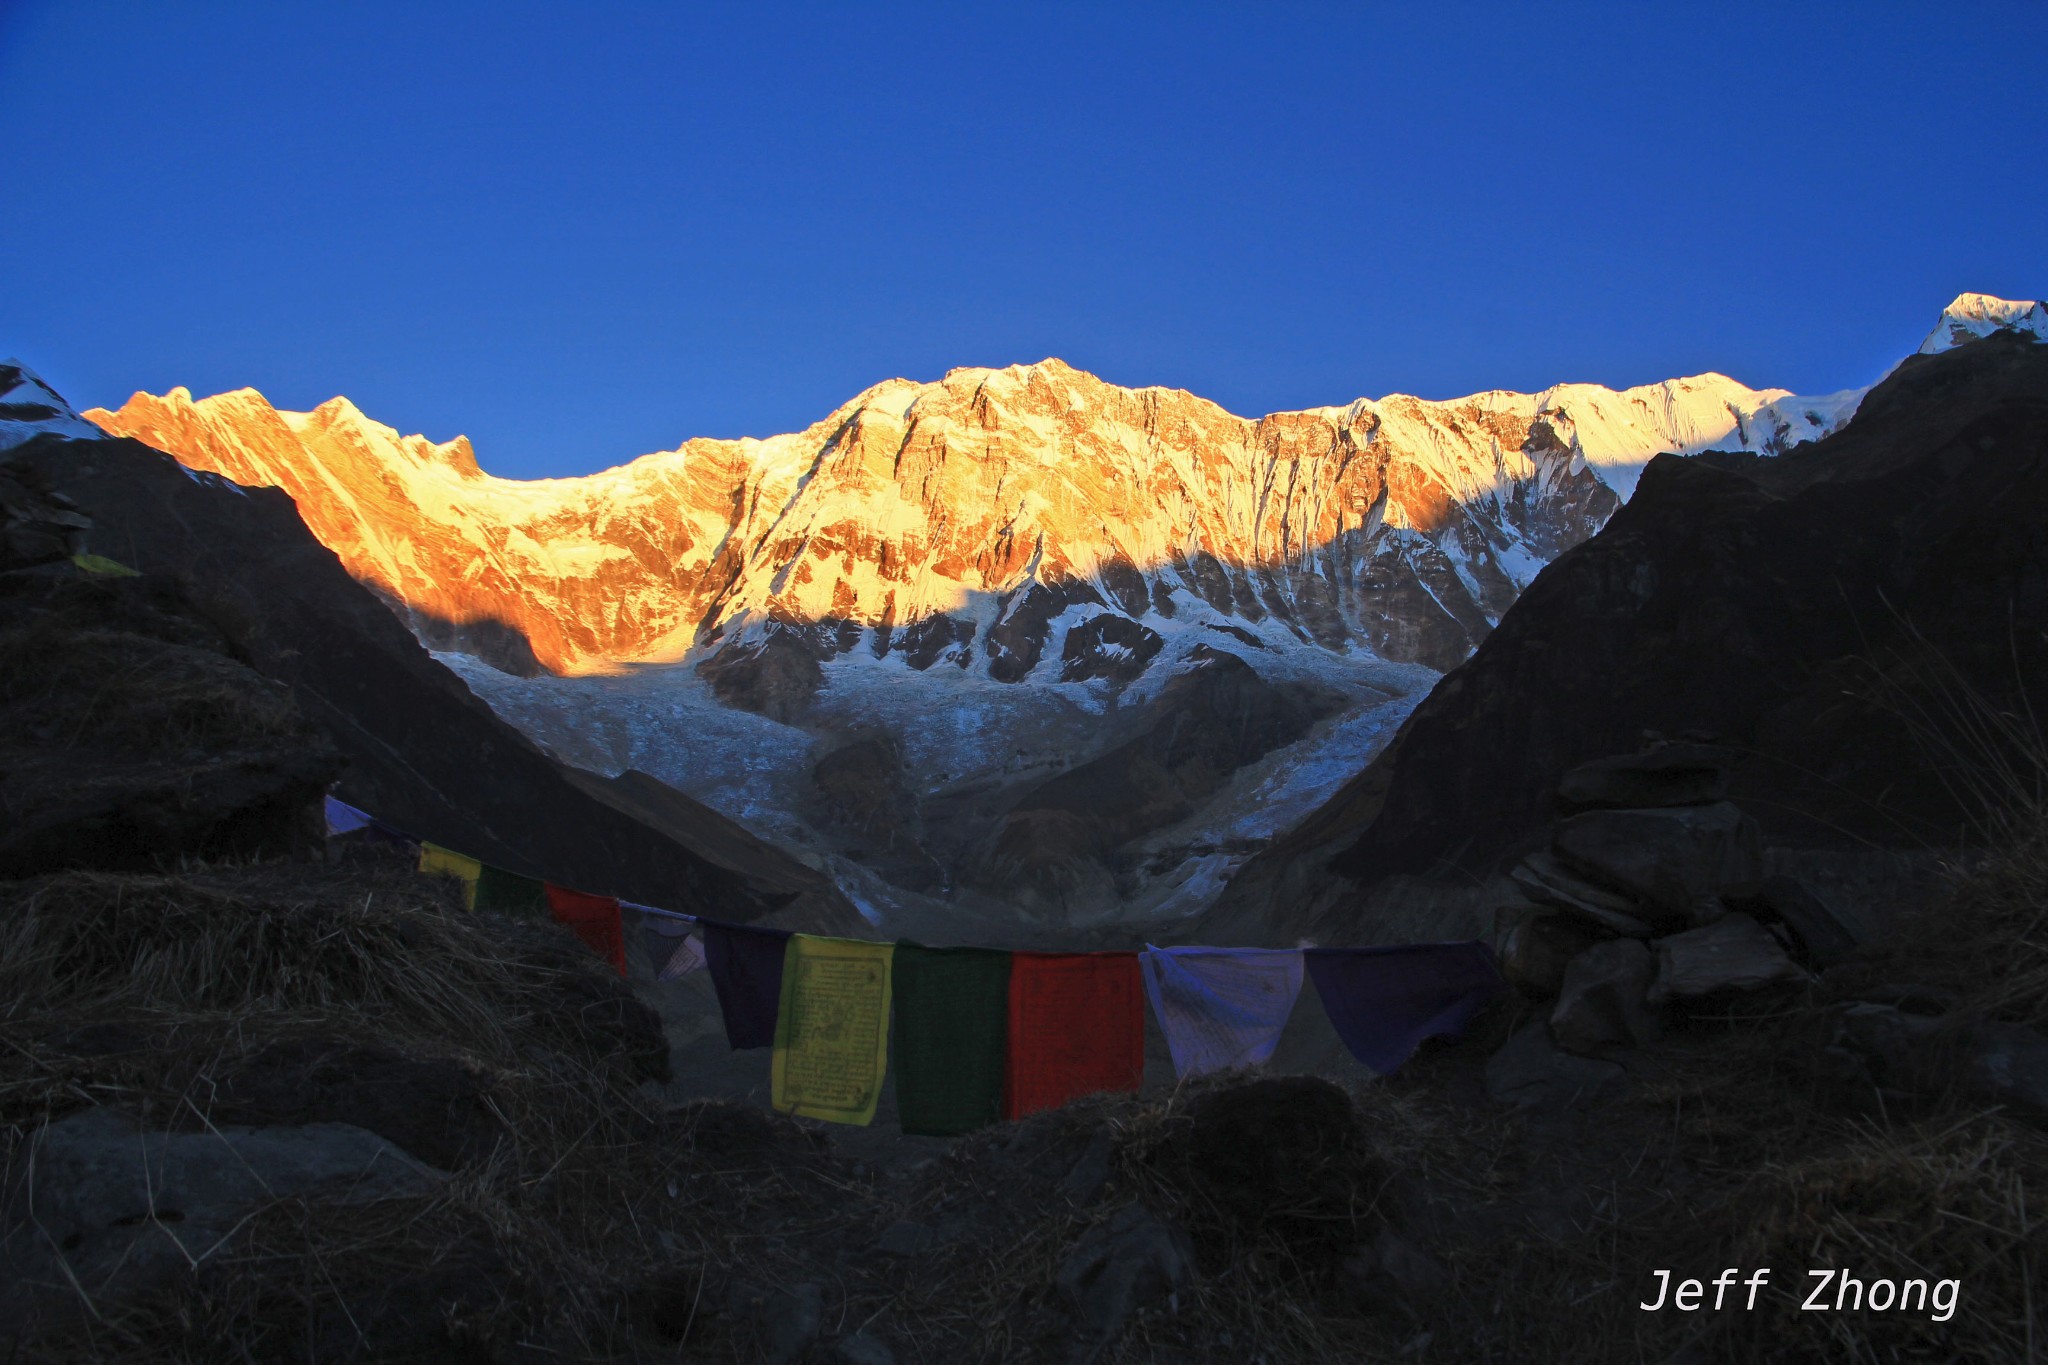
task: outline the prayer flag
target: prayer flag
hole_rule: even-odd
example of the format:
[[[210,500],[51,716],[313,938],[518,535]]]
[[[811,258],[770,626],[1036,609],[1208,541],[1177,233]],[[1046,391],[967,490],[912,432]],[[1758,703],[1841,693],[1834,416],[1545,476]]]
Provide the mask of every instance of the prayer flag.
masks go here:
[[[626,975],[623,934],[618,899],[578,892],[548,884],[544,889],[546,905],[553,919],[569,928],[589,947],[607,960],[621,977]]]
[[[678,960],[680,942],[690,942],[696,944],[696,956],[690,971],[705,965],[701,938],[694,918],[621,899],[620,910],[636,912],[639,931],[636,940],[649,967],[659,979],[673,979],[687,973],[680,970],[672,976],[666,974],[669,965]]]
[[[771,1046],[774,1042],[780,1004],[786,947],[791,937],[789,931],[722,924],[707,920],[702,923],[707,963],[720,1005],[731,1049]]]
[[[476,886],[474,909],[509,914],[538,916],[547,912],[549,905],[545,885],[541,882],[487,864],[482,866]]]
[[[362,811],[331,796],[324,798],[324,809],[328,837],[337,837],[353,833],[374,823],[373,817]]]
[[[1306,965],[1335,1031],[1358,1061],[1383,1075],[1393,1073],[1430,1036],[1459,1036],[1473,1016],[1504,987],[1490,949],[1476,941],[1461,942],[1361,948],[1305,950]]]
[[[660,967],[656,975],[659,980],[675,980],[701,969],[706,965],[702,939],[694,934],[680,940],[672,953]]]
[[[1302,982],[1303,958],[1301,950],[1279,950],[1184,947],[1164,949],[1152,948],[1142,955],[1146,989],[1180,1078],[1269,1061],[1293,1009]]]
[[[1004,1118],[1014,1118],[1061,1105],[1077,1097],[1105,1091],[1137,1091],[1143,1074],[1143,991],[1136,952],[1065,954],[1014,952],[1009,989]]]
[[[422,873],[455,877],[464,882],[463,901],[466,908],[474,909],[478,881],[483,867],[479,861],[430,842],[423,841],[420,846],[418,869]]]
[[[1002,1116],[1011,962],[1008,951],[973,948],[929,948],[907,942],[896,945],[893,970],[896,1088],[901,1128],[906,1133],[946,1136],[962,1133],[998,1121]]]
[[[812,1118],[858,1125],[872,1122],[887,1064],[893,945],[795,934],[787,946],[771,1071],[771,1101],[778,1110]]]

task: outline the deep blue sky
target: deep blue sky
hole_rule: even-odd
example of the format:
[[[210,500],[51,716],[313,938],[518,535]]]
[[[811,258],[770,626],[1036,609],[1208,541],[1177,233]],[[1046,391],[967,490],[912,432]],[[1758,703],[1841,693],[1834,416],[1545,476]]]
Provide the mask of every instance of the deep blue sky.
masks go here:
[[[339,392],[401,430],[472,435],[486,469],[519,476],[593,470],[694,435],[762,435],[807,425],[873,381],[1058,356],[1119,383],[1183,386],[1246,415],[1400,391],[1436,397],[1581,379],[1620,386],[1709,369],[1810,393],[1867,382],[1916,343],[1959,289],[2038,298],[2048,287],[2048,5],[1518,5],[653,6],[0,3],[0,354],[19,353],[79,405],[117,405],[134,389],[259,387],[280,407],[306,408]]]

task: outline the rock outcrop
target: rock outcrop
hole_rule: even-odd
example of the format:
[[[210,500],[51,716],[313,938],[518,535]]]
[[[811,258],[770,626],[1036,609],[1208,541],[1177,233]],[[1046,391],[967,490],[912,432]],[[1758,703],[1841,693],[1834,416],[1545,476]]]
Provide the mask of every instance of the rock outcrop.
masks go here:
[[[237,660],[229,642],[175,581],[143,577],[116,561],[85,552],[93,521],[46,474],[21,461],[0,462],[0,879],[82,867],[140,870],[190,857],[272,857],[306,853],[321,846],[321,795],[342,769],[342,758],[284,687]]]
[[[1335,909],[1361,882],[1451,866],[1475,873],[1509,866],[1544,838],[1560,794],[1573,806],[1610,804],[1619,776],[1587,771],[1570,790],[1559,783],[1577,764],[1634,748],[1643,732],[1711,737],[1732,753],[1725,793],[1758,821],[1766,843],[1926,843],[1965,835],[1979,814],[1967,785],[1948,781],[1972,740],[1943,717],[2048,711],[2048,550],[2034,529],[2048,513],[2048,349],[2029,333],[2002,331],[1938,353],[1910,357],[1870,393],[1844,430],[1771,461],[1738,454],[1652,460],[1633,499],[1595,536],[1546,568],[1467,663],[1443,679],[1374,764],[1240,873],[1223,899]],[[1683,761],[1662,778],[1637,769],[1630,781],[1682,783]]]

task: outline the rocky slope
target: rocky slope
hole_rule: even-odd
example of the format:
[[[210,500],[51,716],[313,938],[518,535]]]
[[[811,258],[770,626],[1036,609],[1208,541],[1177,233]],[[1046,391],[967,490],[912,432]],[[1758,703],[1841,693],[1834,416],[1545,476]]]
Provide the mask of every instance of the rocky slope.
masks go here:
[[[1525,852],[1549,820],[1560,776],[1577,762],[1633,747],[1644,732],[1709,735],[1737,755],[1730,786],[1776,844],[1944,845],[1972,835],[1986,802],[2032,782],[2039,741],[2026,718],[2048,709],[2048,557],[2038,529],[2048,512],[2048,332],[2040,306],[1965,297],[1924,346],[1871,391],[1841,432],[1773,461],[1739,453],[1652,461],[1635,496],[1599,534],[1546,568],[1468,663],[1440,683],[1378,760],[1308,820],[1249,864],[1216,908],[1219,919],[1262,926],[1277,909],[1337,923],[1356,911],[1361,888],[1403,872],[1494,872]]]

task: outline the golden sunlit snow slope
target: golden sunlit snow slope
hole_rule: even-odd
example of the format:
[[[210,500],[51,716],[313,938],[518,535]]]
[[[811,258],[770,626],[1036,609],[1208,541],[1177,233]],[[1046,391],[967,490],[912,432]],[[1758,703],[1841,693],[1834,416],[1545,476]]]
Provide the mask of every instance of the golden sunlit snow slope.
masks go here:
[[[1028,674],[1050,643],[1049,618],[1171,616],[1177,601],[1253,622],[1277,615],[1303,643],[1364,645],[1390,658],[1447,667],[1461,657],[1545,562],[1598,527],[1647,457],[1659,451],[1782,444],[1805,419],[1779,412],[1780,391],[1758,391],[1713,374],[1617,392],[1589,384],[1432,402],[1402,396],[1247,420],[1182,390],[1120,388],[1053,360],[1003,370],[957,369],[935,383],[883,382],[805,431],[761,440],[698,440],[589,477],[522,482],[483,475],[467,442],[398,435],[339,397],[306,414],[279,412],[252,389],[194,401],[183,388],[86,415],[106,429],[164,448],[191,467],[287,490],[314,531],[357,576],[441,622],[497,622],[523,633],[541,663],[558,672],[601,671],[617,662],[678,659],[702,643],[752,638],[771,621],[798,628],[821,658],[857,645],[900,652],[915,666],[986,659],[1005,681]],[[1088,640],[1102,670],[1145,648],[1136,626]],[[990,632],[1028,606],[1033,619],[1007,636]]]

